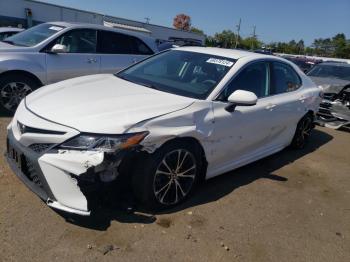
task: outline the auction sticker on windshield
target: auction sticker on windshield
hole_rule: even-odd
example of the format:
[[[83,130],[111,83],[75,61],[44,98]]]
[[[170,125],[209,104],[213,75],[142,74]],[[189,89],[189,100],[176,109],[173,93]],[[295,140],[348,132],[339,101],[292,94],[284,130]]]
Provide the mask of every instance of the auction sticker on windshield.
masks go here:
[[[234,63],[230,61],[222,59],[212,58],[210,58],[205,62],[209,63],[221,65],[228,67],[232,67],[232,66]]]
[[[49,29],[51,30],[58,31],[62,30],[64,28],[56,26],[51,26]]]

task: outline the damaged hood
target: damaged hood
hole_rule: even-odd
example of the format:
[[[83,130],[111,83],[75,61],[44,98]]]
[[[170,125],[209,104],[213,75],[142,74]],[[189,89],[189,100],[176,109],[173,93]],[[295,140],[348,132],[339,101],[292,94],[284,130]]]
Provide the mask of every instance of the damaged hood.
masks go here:
[[[41,88],[26,97],[26,107],[31,111],[45,119],[77,129],[81,132],[113,134],[123,133],[135,124],[139,122],[180,110],[189,106],[196,100],[194,99],[159,91],[123,80],[113,75],[107,74],[99,74],[71,79]]]
[[[343,88],[345,86],[350,84],[350,81],[340,79],[336,78],[324,77],[317,77],[309,76],[312,80],[317,86],[321,86],[325,89],[322,90],[326,93],[339,93]]]

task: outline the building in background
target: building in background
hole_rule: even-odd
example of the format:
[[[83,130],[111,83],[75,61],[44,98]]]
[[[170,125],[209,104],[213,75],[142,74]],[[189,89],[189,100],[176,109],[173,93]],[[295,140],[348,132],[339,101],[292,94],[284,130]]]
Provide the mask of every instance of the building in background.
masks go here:
[[[0,0],[0,26],[10,26],[27,28],[40,23],[54,21],[80,22],[98,24],[135,31],[149,35],[159,40],[159,42],[168,41],[174,41],[178,44],[203,44],[205,39],[204,35],[186,31],[178,30],[173,28],[136,21],[82,10],[66,7],[56,5],[33,0]]]

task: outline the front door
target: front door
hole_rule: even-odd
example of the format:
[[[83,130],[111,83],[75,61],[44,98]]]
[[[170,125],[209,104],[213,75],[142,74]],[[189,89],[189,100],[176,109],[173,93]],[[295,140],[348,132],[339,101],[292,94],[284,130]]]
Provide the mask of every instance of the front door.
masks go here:
[[[99,73],[100,69],[100,57],[96,52],[97,33],[96,30],[88,29],[75,29],[64,34],[51,43],[49,49],[56,44],[60,44],[66,47],[66,53],[52,53],[48,52],[46,55],[47,73],[47,79],[48,83],[53,83],[75,77]]]
[[[271,133],[279,124],[277,119],[275,119],[275,106],[271,102],[271,97],[269,97],[270,81],[270,68],[268,62],[257,62],[249,65],[235,76],[219,97],[218,100],[213,102],[215,125],[211,138],[213,142],[211,165],[208,168],[208,177],[213,176],[232,168],[246,164],[256,157],[257,158],[265,152],[272,150],[271,143],[273,140]],[[233,112],[225,110],[228,104],[227,99],[233,92],[240,89],[254,92],[258,98],[257,104],[253,106],[237,106]]]

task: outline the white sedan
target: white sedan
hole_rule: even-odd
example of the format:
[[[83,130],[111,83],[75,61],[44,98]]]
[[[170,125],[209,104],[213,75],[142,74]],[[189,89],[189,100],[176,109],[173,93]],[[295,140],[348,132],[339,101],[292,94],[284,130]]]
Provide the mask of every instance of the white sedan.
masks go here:
[[[68,80],[44,87],[27,96],[21,103],[8,129],[7,147],[9,164],[22,181],[51,207],[80,215],[89,215],[92,210],[95,195],[92,189],[117,181],[123,175],[130,178],[135,197],[151,209],[161,209],[177,205],[188,197],[201,179],[209,179],[277,152],[290,145],[296,148],[303,148],[313,127],[314,115],[320,103],[320,89],[295,65],[281,58],[236,50],[196,47],[182,47],[162,52],[115,74],[91,75]]]

